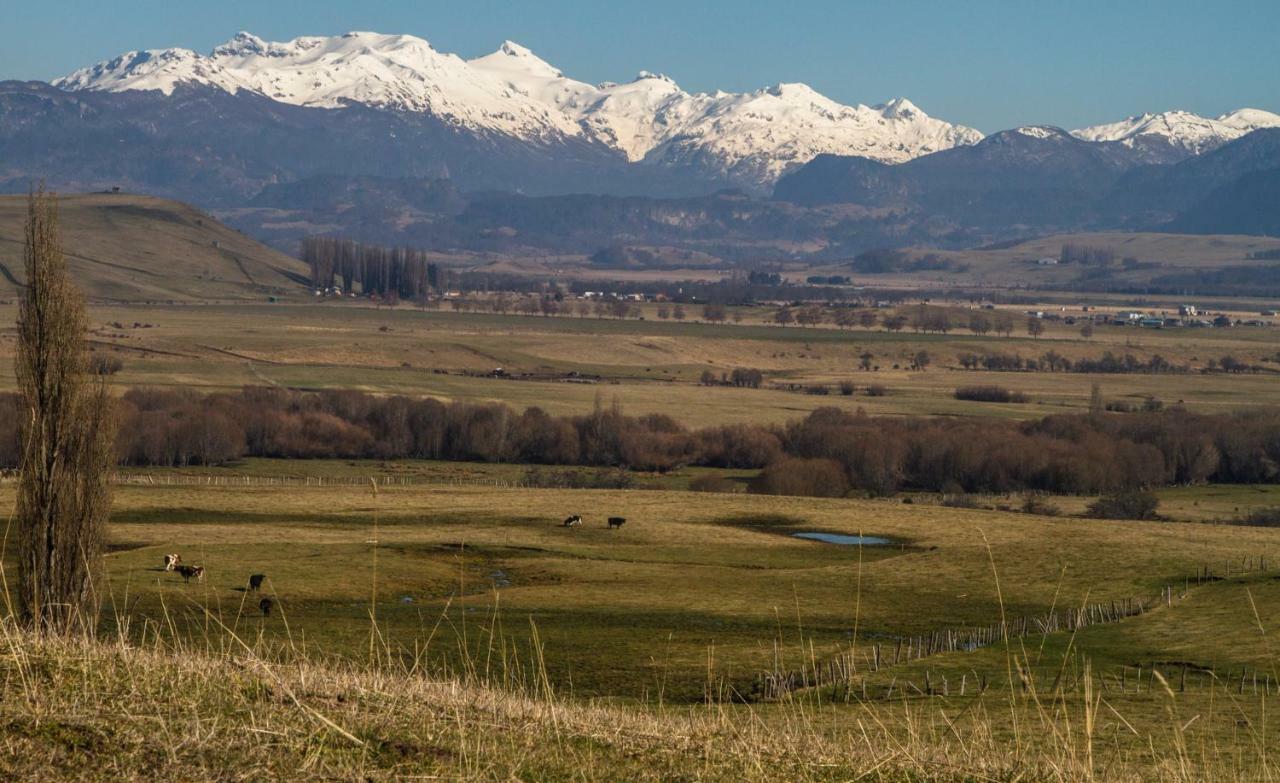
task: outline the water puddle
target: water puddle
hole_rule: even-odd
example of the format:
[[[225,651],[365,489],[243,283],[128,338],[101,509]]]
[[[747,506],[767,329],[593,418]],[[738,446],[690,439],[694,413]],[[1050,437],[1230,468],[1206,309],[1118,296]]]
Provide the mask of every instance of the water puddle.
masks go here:
[[[798,532],[790,535],[797,538],[839,545],[883,546],[892,543],[889,539],[880,537],[852,535],[818,532]]]

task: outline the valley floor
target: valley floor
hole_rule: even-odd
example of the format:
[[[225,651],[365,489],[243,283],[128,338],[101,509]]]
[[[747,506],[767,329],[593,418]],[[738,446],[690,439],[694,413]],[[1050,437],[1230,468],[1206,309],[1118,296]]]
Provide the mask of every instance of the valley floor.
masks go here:
[[[1196,524],[1112,522],[885,501],[830,500],[669,491],[536,490],[446,483],[391,486],[200,486],[157,483],[118,486],[107,561],[109,589],[98,646],[60,646],[5,632],[2,769],[20,778],[40,768],[83,780],[170,776],[180,769],[217,778],[281,778],[290,768],[339,779],[432,775],[487,779],[1047,779],[1265,779],[1276,772],[1265,749],[1278,739],[1266,708],[1280,690],[1273,625],[1280,608],[1280,530]],[[898,639],[1046,616],[1055,610],[1129,600],[1147,600],[1151,610],[1136,617],[892,663]],[[840,659],[856,661],[850,677],[772,698],[758,688],[763,676],[809,676]],[[882,536],[890,546],[848,547],[796,539],[804,530]],[[205,581],[187,584],[160,566],[168,551],[207,568]],[[273,609],[265,618],[245,584],[250,573],[264,573]],[[343,463],[298,463],[333,466],[331,478],[360,471]],[[587,517],[579,530],[560,526],[570,512]],[[628,517],[622,530],[606,530],[605,515]],[[12,504],[12,485],[0,485],[0,507]]]

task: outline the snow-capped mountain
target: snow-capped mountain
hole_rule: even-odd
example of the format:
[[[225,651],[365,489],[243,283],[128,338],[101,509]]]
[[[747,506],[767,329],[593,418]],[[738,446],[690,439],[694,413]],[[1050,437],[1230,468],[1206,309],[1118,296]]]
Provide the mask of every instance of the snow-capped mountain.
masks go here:
[[[573,139],[610,148],[629,161],[673,165],[693,164],[745,185],[767,186],[785,172],[823,153],[865,156],[892,164],[983,138],[978,131],[932,118],[903,98],[876,107],[842,105],[801,84],[783,84],[749,93],[687,93],[666,76],[643,72],[632,82],[592,85],[571,79],[524,47],[508,41],[492,54],[470,60],[435,50],[427,41],[411,36],[355,32],[335,37],[302,37],[278,44],[243,32],[205,56],[183,48],[134,52],[79,70],[55,82],[61,89],[106,91],[153,90],[168,96],[181,86],[208,86],[234,94],[247,91],[290,105],[335,109],[351,104],[429,114],[462,129],[482,134],[495,133],[538,144]]]
[[[1245,108],[1211,119],[1185,111],[1171,111],[1133,116],[1118,122],[1099,125],[1073,131],[1073,135],[1086,141],[1117,141],[1144,154],[1154,162],[1169,162],[1186,157],[1203,154],[1260,128],[1280,127],[1280,115],[1261,110]]]

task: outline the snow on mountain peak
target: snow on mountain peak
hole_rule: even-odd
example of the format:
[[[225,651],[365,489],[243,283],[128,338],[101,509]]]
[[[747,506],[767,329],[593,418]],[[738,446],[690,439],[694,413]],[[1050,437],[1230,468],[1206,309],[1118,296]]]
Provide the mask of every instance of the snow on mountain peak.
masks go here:
[[[887,102],[873,107],[881,112],[886,118],[909,118],[924,114],[912,102],[903,97],[898,97]]]
[[[1089,127],[1071,132],[1077,137],[1089,141],[1116,141],[1132,148],[1152,149],[1152,155],[1196,155],[1216,148],[1259,128],[1268,127],[1280,127],[1280,115],[1256,109],[1242,109],[1211,119],[1183,110],[1176,110],[1136,115],[1117,122]]]
[[[1280,127],[1280,115],[1268,111],[1250,108],[1243,108],[1219,116],[1216,121],[1231,127],[1250,132],[1261,128]]]
[[[504,40],[498,50],[505,55],[516,57],[526,57],[534,55],[530,49],[510,40]]]
[[[1060,128],[1054,126],[1044,125],[1034,125],[1015,128],[1012,132],[1027,137],[1044,140],[1070,136],[1067,132]]]
[[[426,40],[412,36],[353,31],[337,37],[301,37],[285,42],[271,42],[243,30],[205,56],[181,48],[132,53],[76,71],[54,83],[65,90],[158,90],[169,96],[179,85],[212,87],[234,93],[247,89],[283,103],[332,109],[355,103],[399,111],[427,113],[473,132],[502,134],[537,143],[573,137],[610,146],[631,161],[693,157],[719,165],[725,175],[763,186],[820,153],[861,155],[893,163],[981,138],[977,131],[930,118],[903,97],[874,108],[843,105],[800,83],[784,83],[750,93],[686,93],[666,75],[642,70],[633,82],[592,85],[573,80],[520,44],[505,40],[494,53],[469,60],[435,50]]]
[[[675,80],[665,74],[646,70],[640,70],[637,74],[633,82],[638,82],[647,80],[651,80],[661,82],[667,82],[675,85]]]
[[[69,90],[94,89],[110,91],[143,90],[156,90],[170,96],[179,85],[211,85],[234,94],[245,87],[244,83],[217,63],[188,49],[173,48],[128,52],[115,58],[82,68],[52,83],[56,86]]]

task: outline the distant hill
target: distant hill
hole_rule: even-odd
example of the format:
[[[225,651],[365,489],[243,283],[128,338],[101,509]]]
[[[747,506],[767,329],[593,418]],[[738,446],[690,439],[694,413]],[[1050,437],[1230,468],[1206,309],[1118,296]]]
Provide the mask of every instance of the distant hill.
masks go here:
[[[304,292],[308,286],[307,268],[302,262],[264,246],[189,205],[152,197],[106,193],[64,196],[58,200],[63,246],[76,280],[90,299],[122,301],[245,299]],[[26,196],[0,196],[0,298],[15,295],[24,283],[23,255],[23,230],[26,214]]]
[[[1250,205],[1251,194],[1267,194],[1267,173],[1280,167],[1280,128],[1261,128],[1206,153],[1169,165],[1144,165],[1119,141],[1085,142],[1055,128],[1031,127],[992,134],[975,145],[952,148],[890,167],[857,157],[821,156],[778,181],[773,198],[808,207],[849,203],[867,209],[892,210],[903,235],[918,242],[948,231],[938,246],[975,244],[1025,235],[1091,230],[1194,231],[1198,233],[1270,233],[1275,222],[1272,201],[1250,206],[1259,215],[1242,221],[1231,214],[1239,205]]]
[[[1280,236],[1280,167],[1265,171],[1251,172],[1212,191],[1204,198],[1182,212],[1170,225],[1171,230],[1192,233],[1210,233],[1224,231],[1241,234]]]

